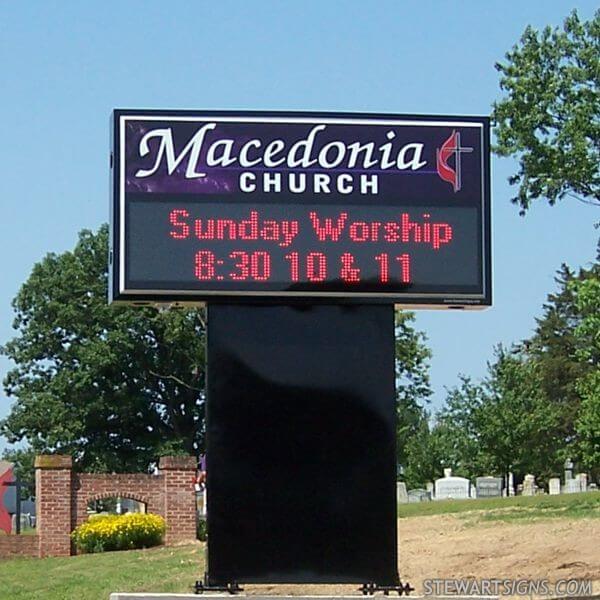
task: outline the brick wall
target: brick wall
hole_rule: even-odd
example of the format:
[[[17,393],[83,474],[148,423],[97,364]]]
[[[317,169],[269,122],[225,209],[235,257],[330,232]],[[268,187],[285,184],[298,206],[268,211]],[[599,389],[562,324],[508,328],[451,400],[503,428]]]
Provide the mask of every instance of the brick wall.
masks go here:
[[[117,496],[136,500],[145,504],[147,512],[158,514],[164,517],[166,522],[165,541],[167,545],[185,541],[193,541],[196,537],[196,507],[193,480],[196,464],[194,457],[162,457],[159,464],[160,475],[138,474],[81,474],[73,472],[71,457],[59,455],[44,455],[36,457],[36,490],[37,536],[33,536],[37,541],[38,556],[67,556],[73,553],[70,536],[72,530],[87,519],[87,506],[90,501]],[[27,547],[27,542],[21,542]]]
[[[166,530],[165,543],[168,545],[196,538],[196,500],[193,488],[193,478],[195,473],[196,463],[194,457],[187,456],[183,457],[161,457],[159,464],[159,469],[164,475],[164,485]],[[192,520],[189,515],[195,515]]]
[[[73,522],[75,527],[81,524],[87,520],[87,507],[90,501],[106,498],[117,497],[133,499],[146,505],[146,512],[156,514],[165,517],[165,500],[164,475],[134,474],[84,474],[73,474],[74,491],[73,514]]]
[[[0,559],[16,556],[37,557],[39,554],[39,539],[37,535],[0,535]]]
[[[39,539],[39,556],[70,556],[71,550],[70,533],[73,527],[72,516],[72,460],[70,456],[54,455],[50,456],[37,456],[35,460],[36,478],[36,527]]]

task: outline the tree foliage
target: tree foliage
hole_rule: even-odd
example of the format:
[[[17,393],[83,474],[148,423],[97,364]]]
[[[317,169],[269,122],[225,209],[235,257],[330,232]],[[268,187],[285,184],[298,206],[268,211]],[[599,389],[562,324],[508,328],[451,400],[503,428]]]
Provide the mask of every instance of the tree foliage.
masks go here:
[[[518,478],[533,472],[542,482],[561,473],[564,460],[569,457],[597,477],[600,472],[600,263],[587,268],[575,272],[563,265],[557,274],[558,290],[549,295],[532,337],[509,349],[499,346],[485,378],[478,384],[463,376],[459,386],[448,391],[445,405],[434,420],[427,444],[434,461],[433,471],[440,473],[443,466],[451,466],[457,474],[472,478],[485,473],[504,475],[512,471]]]
[[[575,356],[578,344],[575,333],[580,317],[574,302],[574,295],[571,285],[573,281],[587,277],[587,272],[583,269],[576,273],[563,264],[557,273],[555,280],[558,288],[556,292],[549,294],[541,317],[536,320],[536,327],[533,336],[521,345],[524,351],[537,362],[540,374],[540,385],[546,397],[562,411],[563,441],[567,444],[574,434],[574,417],[579,407],[579,396],[575,388],[575,382],[588,368]]]
[[[16,365],[7,375],[4,382],[6,393],[17,400],[0,430],[10,442],[27,441],[35,452],[62,452],[72,454],[80,467],[90,470],[121,471],[144,469],[161,454],[192,453],[202,444],[204,404],[204,353],[205,319],[202,310],[162,311],[151,308],[133,308],[107,305],[107,263],[108,229],[104,225],[96,234],[82,230],[75,250],[58,255],[50,253],[35,267],[13,302],[17,335],[1,349]]]
[[[395,317],[396,375],[396,392],[397,422],[396,426],[397,440],[397,457],[398,463],[405,471],[411,469],[410,463],[415,457],[414,451],[415,447],[414,440],[415,436],[422,436],[423,428],[427,426],[427,415],[425,406],[432,392],[429,379],[429,360],[431,356],[430,350],[427,346],[424,334],[415,330],[413,326],[414,314],[406,311],[397,311]]]
[[[515,351],[508,351],[499,346],[496,353],[496,360],[490,367],[486,385],[486,399],[478,415],[480,435],[480,450],[485,458],[485,463],[489,471],[504,475],[512,471],[521,477],[532,472],[545,481],[552,476],[559,465],[558,461],[560,413],[544,394],[541,385],[541,374],[538,363]]]
[[[575,334],[578,344],[577,355],[589,368],[585,374],[577,380],[576,388],[581,397],[581,404],[575,425],[577,435],[580,458],[583,465],[596,474],[600,474],[600,275],[572,282],[571,288],[575,297],[575,304],[581,315],[581,319],[575,330]]]
[[[0,423],[0,431],[12,442],[27,442],[31,448],[17,457],[26,470],[35,452],[62,452],[72,454],[79,468],[94,471],[118,471],[143,470],[161,455],[177,453],[197,453],[204,443],[205,334],[206,324],[204,310],[159,310],[152,308],[108,306],[107,301],[107,227],[103,225],[97,233],[82,230],[75,250],[58,255],[50,254],[37,264],[14,300],[16,336],[1,349],[16,365],[4,379],[6,393],[16,400],[7,418]],[[407,441],[419,428],[424,418],[424,404],[431,393],[428,372],[429,351],[422,333],[415,331],[413,313],[399,311],[396,315],[396,361],[399,456],[405,460]]]
[[[540,386],[540,377],[536,363],[520,355],[514,350],[509,351],[500,346],[496,350],[495,360],[488,365],[488,374],[480,384],[462,376],[460,385],[449,390],[445,405],[436,417],[431,434],[439,463],[438,472],[445,466],[452,468],[455,474],[470,478],[486,474],[506,475],[513,471],[519,478],[532,471],[543,478],[551,476],[555,466],[556,432],[559,425],[559,413],[547,403]]]
[[[564,22],[562,29],[547,27],[540,32],[528,26],[518,43],[505,56],[505,61],[495,64],[500,74],[500,88],[506,93],[505,97],[495,103],[493,109],[496,139],[495,151],[500,155],[517,157],[519,164],[518,172],[508,180],[519,188],[513,202],[519,205],[523,215],[534,199],[545,198],[552,204],[568,195],[600,206],[600,66],[600,11],[589,21],[581,21],[575,10]]]
[[[480,474],[481,458],[481,452],[479,440],[479,422],[478,415],[485,400],[483,387],[473,382],[467,377],[461,376],[460,385],[448,390],[444,406],[436,417],[434,426],[432,431],[433,445],[437,450],[437,458],[439,462],[437,469],[439,477],[444,467],[451,467],[455,475],[467,477],[473,477]]]
[[[402,477],[409,488],[424,488],[427,482],[431,482],[441,474],[441,454],[437,444],[437,439],[431,434],[430,421],[430,416],[427,411],[423,410],[409,436],[407,436],[404,451],[404,460]]]

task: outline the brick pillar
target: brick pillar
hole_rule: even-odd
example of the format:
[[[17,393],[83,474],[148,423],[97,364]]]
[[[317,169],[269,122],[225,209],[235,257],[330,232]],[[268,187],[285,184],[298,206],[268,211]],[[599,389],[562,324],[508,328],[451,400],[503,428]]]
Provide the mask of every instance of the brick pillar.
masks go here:
[[[191,456],[179,456],[177,457],[162,457],[159,462],[159,468],[164,477],[164,490],[166,530],[165,543],[169,545],[179,542],[196,540],[196,502],[193,481],[196,469],[196,459]]]
[[[71,545],[70,536],[72,524],[72,457],[63,455],[40,455],[35,458],[36,492],[36,526],[39,538],[39,557],[54,556],[69,556],[71,552]]]

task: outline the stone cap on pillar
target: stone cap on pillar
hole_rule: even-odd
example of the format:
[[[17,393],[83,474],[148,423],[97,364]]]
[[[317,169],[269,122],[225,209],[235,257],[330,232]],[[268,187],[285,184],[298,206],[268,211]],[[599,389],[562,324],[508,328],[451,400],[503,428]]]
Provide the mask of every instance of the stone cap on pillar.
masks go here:
[[[196,470],[197,460],[194,456],[164,456],[159,459],[159,470]]]
[[[35,458],[34,467],[37,469],[72,469],[73,463],[72,456],[56,454],[54,455],[37,455]]]

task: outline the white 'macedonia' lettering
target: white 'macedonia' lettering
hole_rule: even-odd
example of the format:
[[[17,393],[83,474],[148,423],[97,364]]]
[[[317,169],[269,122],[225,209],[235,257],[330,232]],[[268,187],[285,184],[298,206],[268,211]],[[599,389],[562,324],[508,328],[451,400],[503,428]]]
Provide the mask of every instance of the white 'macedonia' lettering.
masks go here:
[[[164,162],[169,176],[187,159],[184,178],[191,179],[205,177],[200,162],[200,157],[205,149],[204,162],[207,167],[225,168],[237,162],[241,168],[250,168],[262,164],[268,168],[306,169],[313,167],[325,170],[331,169],[390,170],[419,170],[428,163],[423,158],[424,143],[412,142],[401,145],[394,142],[397,133],[391,129],[386,132],[387,142],[377,147],[375,142],[353,142],[349,144],[339,140],[328,140],[319,149],[318,138],[328,127],[323,124],[315,125],[304,138],[297,140],[288,148],[283,139],[265,140],[254,138],[237,145],[234,139],[220,138],[207,142],[208,132],[217,129],[217,122],[208,122],[198,129],[179,153],[175,149],[172,128],[157,128],[146,133],[139,142],[139,156],[145,157],[154,152],[153,163],[150,168],[141,168],[134,174],[138,178],[150,177],[155,174]],[[345,190],[348,179],[341,179],[337,186]],[[269,187],[277,189],[280,183],[275,180],[269,182]],[[325,189],[327,185],[324,179],[317,187]],[[249,189],[254,184],[248,178],[245,183]],[[293,187],[297,187],[299,182],[295,181]]]
[[[176,159],[171,128],[153,130],[144,135],[140,142],[140,156],[145,157],[150,151],[149,140],[153,138],[158,138],[160,142],[154,165],[150,170],[139,169],[136,173],[136,177],[141,178],[153,175],[159,168],[163,155],[166,155],[167,169],[168,174],[171,175],[182,161],[189,151],[190,155],[185,175],[186,179],[204,177],[207,173],[199,173],[195,170],[198,162],[203,141],[207,130],[211,130],[216,128],[216,123],[207,123],[195,133]]]

